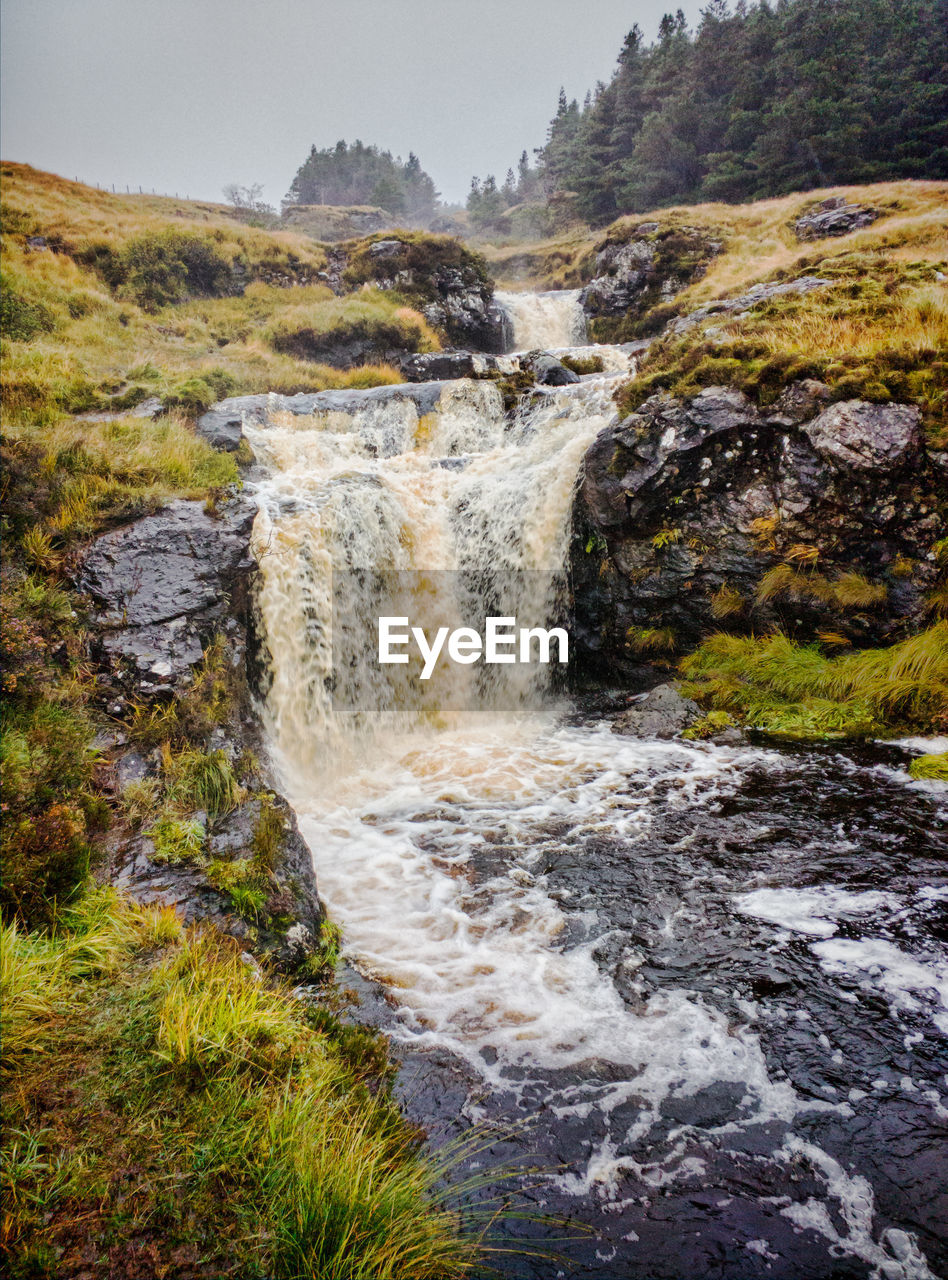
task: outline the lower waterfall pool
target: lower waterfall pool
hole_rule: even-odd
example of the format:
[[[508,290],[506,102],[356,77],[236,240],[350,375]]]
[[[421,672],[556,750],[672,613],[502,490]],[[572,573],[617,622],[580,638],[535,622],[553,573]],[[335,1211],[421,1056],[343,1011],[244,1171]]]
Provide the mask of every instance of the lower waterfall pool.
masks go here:
[[[527,1214],[496,1225],[494,1271],[510,1277],[883,1277],[895,1280],[943,1275],[948,1264],[948,1076],[948,823],[944,785],[910,782],[898,747],[780,749],[638,740],[615,734],[601,705],[517,720],[480,716],[457,731],[407,733],[316,797],[291,791],[330,911],[344,926],[362,1016],[394,1037],[402,1063],[399,1089],[408,1112],[439,1144],[474,1129],[483,1139],[458,1173],[480,1176]]]

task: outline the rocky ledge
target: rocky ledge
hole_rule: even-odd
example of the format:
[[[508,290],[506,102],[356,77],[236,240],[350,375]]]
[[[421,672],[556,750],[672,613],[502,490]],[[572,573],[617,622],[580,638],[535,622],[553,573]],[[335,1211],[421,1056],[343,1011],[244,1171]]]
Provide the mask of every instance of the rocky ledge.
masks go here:
[[[655,395],[634,413],[602,431],[588,451],[576,504],[571,560],[577,641],[589,672],[646,676],[644,654],[685,652],[711,630],[760,631],[778,622],[789,635],[806,641],[821,632],[857,646],[890,642],[923,622],[936,573],[934,546],[946,508],[945,455],[927,450],[916,406],[855,401],[831,403],[827,386],[807,381],[790,385],[772,407],[760,409],[739,391],[716,387],[687,400]]]
[[[794,232],[800,240],[807,241],[833,236],[842,236],[874,222],[880,215],[869,207],[847,202],[844,197],[829,197],[794,222]]]
[[[250,546],[255,504],[238,494],[216,505],[184,500],[96,539],[83,559],[77,582],[91,603],[100,703],[114,727],[99,738],[102,768],[129,819],[113,825],[104,874],[137,901],[175,905],[186,921],[208,919],[292,971],[318,948],[324,920],[310,857],[289,806],[271,785],[252,695],[256,679],[252,597],[256,564]],[[215,813],[176,801],[173,778],[207,766],[230,779],[230,795]],[[158,836],[162,812],[166,831],[187,836],[186,853],[170,855]],[[254,896],[229,891],[253,885]]]

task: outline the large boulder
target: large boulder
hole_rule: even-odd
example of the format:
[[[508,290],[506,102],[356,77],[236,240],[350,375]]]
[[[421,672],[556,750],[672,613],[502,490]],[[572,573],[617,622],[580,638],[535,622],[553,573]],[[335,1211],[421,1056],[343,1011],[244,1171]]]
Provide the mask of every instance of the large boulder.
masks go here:
[[[580,382],[580,377],[554,356],[548,353],[540,352],[530,357],[527,367],[533,375],[536,382],[542,385],[557,386],[571,385]]]
[[[656,248],[648,240],[636,240],[626,244],[610,244],[597,253],[595,261],[595,276],[580,294],[580,303],[588,316],[620,316],[633,307],[640,295],[646,290],[656,257]]]
[[[640,336],[641,324],[652,309],[669,302],[692,282],[704,274],[710,261],[722,248],[722,242],[706,229],[646,222],[634,227],[616,225],[599,246],[595,258],[594,277],[582,291],[580,302],[590,322],[590,333],[597,341],[616,342]]]
[[[809,380],[788,387],[773,406],[761,410],[739,390],[712,387],[687,400],[655,395],[634,413],[603,430],[587,451],[576,507],[572,561],[577,649],[600,674],[639,672],[639,662],[629,650],[626,638],[631,629],[668,629],[681,652],[714,629],[760,630],[776,624],[802,640],[830,630],[856,645],[886,642],[923,623],[936,571],[932,549],[948,509],[948,494],[939,471],[940,456],[928,452],[915,406],[854,401],[831,404],[829,388]],[[779,589],[761,590],[763,575],[782,565]]]
[[[833,236],[842,236],[874,222],[879,216],[878,212],[869,207],[847,202],[844,197],[829,197],[794,222],[794,232],[800,240],[807,241]]]
[[[652,739],[665,739],[674,737],[685,729],[702,714],[696,702],[684,697],[672,684],[661,684],[642,696],[613,722],[613,731],[624,735]]]

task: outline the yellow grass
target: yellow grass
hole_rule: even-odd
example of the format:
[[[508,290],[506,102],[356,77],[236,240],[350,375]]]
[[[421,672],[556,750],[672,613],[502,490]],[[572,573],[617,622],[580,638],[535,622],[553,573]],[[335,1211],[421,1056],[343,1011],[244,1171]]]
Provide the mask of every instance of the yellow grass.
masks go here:
[[[916,261],[942,261],[948,256],[948,182],[908,181],[819,189],[744,205],[713,203],[671,207],[623,217],[599,233],[581,228],[544,240],[518,246],[478,246],[490,263],[502,288],[557,287],[556,280],[579,284],[573,275],[585,257],[590,268],[592,251],[608,230],[656,221],[662,225],[691,226],[718,234],[725,242],[724,251],[712,261],[705,276],[681,295],[689,307],[742,289],[778,271],[802,271],[807,259],[829,253],[884,251],[889,258]],[[801,243],[793,232],[793,222],[810,206],[833,195],[873,207],[883,215],[876,222],[847,236]]]

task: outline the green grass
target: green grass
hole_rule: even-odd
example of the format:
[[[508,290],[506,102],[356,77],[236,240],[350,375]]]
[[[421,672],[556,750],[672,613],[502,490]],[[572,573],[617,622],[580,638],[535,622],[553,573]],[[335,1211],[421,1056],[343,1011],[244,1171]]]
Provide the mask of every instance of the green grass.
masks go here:
[[[748,726],[777,736],[800,739],[857,738],[902,730],[939,731],[948,726],[948,623],[941,621],[924,632],[886,648],[858,651],[831,658],[817,645],[797,645],[782,634],[748,638],[721,634],[712,636],[680,663],[685,692],[710,709],[734,713]]]
[[[912,761],[909,767],[910,776],[915,779],[924,780],[932,780],[948,782],[948,753],[933,753],[918,757]]]
[[[390,1074],[378,1036],[343,1024],[325,1007],[302,1004],[274,979],[243,964],[236,944],[208,931],[184,932],[171,911],[133,908],[109,890],[90,889],[48,934],[26,934],[16,925],[2,927],[0,981],[4,1005],[4,1175],[7,1273],[17,1280],[83,1271],[92,1278],[131,1273],[146,1262],[152,1274],[172,1274],[184,1265],[200,1277],[226,1274],[385,1280],[448,1280],[470,1274],[478,1254],[479,1231],[465,1229],[460,1214],[439,1204],[437,1186],[447,1163],[419,1155],[417,1134],[403,1122],[386,1089]]]

